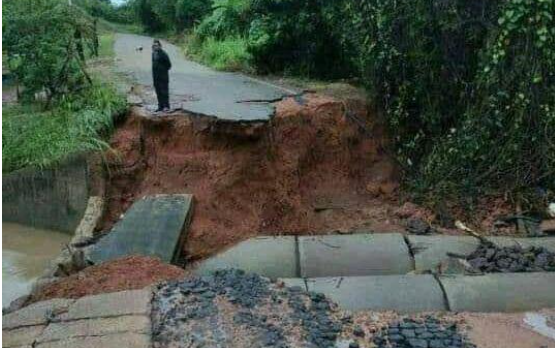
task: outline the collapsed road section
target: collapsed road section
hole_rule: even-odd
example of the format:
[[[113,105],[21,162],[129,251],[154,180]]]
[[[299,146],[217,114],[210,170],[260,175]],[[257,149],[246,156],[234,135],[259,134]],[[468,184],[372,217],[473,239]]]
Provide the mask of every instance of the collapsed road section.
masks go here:
[[[381,231],[400,230],[401,222],[390,213],[397,208],[396,190],[398,183],[396,164],[387,153],[387,142],[382,125],[363,102],[346,103],[329,97],[309,94],[302,97],[288,98],[276,104],[276,115],[268,122],[232,122],[209,116],[180,112],[160,116],[144,115],[140,109],[132,108],[126,120],[118,127],[111,141],[112,152],[108,156],[108,177],[105,194],[107,207],[100,229],[107,231],[135,201],[146,195],[187,193],[195,196],[195,210],[184,252],[189,261],[203,258],[246,238],[262,234],[289,234],[294,235],[354,230],[363,228]],[[363,124],[352,122],[350,115],[363,120]]]

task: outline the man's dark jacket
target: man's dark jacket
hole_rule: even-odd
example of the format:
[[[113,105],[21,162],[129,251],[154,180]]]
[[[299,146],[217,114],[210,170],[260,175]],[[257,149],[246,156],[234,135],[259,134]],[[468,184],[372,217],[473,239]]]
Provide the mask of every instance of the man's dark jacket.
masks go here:
[[[169,92],[168,88],[169,82],[169,76],[168,72],[171,68],[171,62],[166,52],[161,49],[153,51],[152,56],[152,64],[153,80],[156,93],[158,97],[159,105],[161,107],[169,107]]]

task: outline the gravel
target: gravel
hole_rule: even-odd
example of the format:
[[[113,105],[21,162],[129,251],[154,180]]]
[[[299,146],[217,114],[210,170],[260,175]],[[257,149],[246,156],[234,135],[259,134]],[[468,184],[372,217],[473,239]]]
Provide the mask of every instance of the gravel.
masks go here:
[[[461,334],[459,329],[456,323],[442,321],[433,316],[429,315],[421,318],[405,318],[393,323],[386,327],[381,329],[373,338],[373,343],[379,348],[476,348],[476,346],[468,341],[465,336]]]
[[[169,282],[160,286],[156,292],[153,305],[153,319],[154,347],[275,347],[279,348],[292,347],[334,347],[337,338],[342,329],[342,318],[337,317],[339,312],[334,304],[321,294],[307,292],[298,287],[287,288],[271,282],[265,278],[238,270],[221,270],[208,277],[191,277],[183,280]]]
[[[273,283],[265,278],[238,270],[224,270],[205,277],[192,276],[178,281],[170,281],[160,285],[155,292],[153,304],[153,348],[243,347],[264,348],[274,347],[281,348],[297,347],[315,348],[476,348],[467,342],[456,322],[436,315],[412,316],[400,316],[392,312],[376,313],[369,312],[351,313],[342,311],[323,294],[305,291],[302,287],[287,287],[279,283]]]
[[[555,254],[542,247],[533,247],[523,248],[518,245],[507,247],[498,247],[493,245],[481,244],[474,252],[467,257],[467,261],[476,272],[492,273],[499,272],[537,272],[546,271],[551,272],[555,271]]]

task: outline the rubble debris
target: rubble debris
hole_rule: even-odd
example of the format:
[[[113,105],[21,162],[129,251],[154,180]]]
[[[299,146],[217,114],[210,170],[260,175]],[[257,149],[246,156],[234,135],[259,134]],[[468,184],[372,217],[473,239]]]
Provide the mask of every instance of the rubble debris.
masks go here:
[[[212,276],[192,277],[179,281],[174,281],[161,285],[154,298],[153,317],[154,347],[196,347],[219,346],[256,347],[289,347],[293,346],[322,347],[334,347],[335,341],[342,329],[343,322],[338,316],[337,307],[321,294],[307,292],[299,287],[283,287],[255,274],[246,273],[240,270],[221,270],[215,272]],[[191,334],[183,335],[183,331]]]
[[[466,337],[460,333],[456,323],[446,323],[441,321],[432,315],[421,318],[405,318],[397,322],[392,323],[386,328],[381,330],[373,339],[374,344],[379,348],[444,348],[448,347],[467,348],[477,348],[474,344],[470,343]]]
[[[511,224],[515,224],[519,232],[526,235],[530,237],[540,237],[544,235],[540,227],[541,219],[529,216],[520,214],[516,215],[512,215],[499,217],[496,223],[497,225],[501,224],[505,224],[509,225]]]
[[[411,218],[407,221],[406,225],[406,229],[409,233],[419,235],[426,235],[431,234],[435,232],[435,229],[428,223],[422,219],[420,218]]]
[[[500,247],[493,245],[480,244],[476,250],[466,258],[474,271],[487,273],[502,272],[537,272],[546,271],[551,272],[555,271],[555,253],[551,252],[543,247],[537,247],[533,246],[524,248],[519,245],[504,247]]]

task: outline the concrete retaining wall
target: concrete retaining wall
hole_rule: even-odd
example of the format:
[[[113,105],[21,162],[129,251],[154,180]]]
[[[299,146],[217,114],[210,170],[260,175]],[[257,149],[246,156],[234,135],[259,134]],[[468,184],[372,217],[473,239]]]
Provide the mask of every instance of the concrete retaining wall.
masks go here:
[[[280,277],[294,278],[299,276],[299,264],[297,254],[297,245],[296,238],[291,236],[286,236],[282,237],[260,237],[251,239],[244,241],[222,253],[202,262],[196,269],[197,274],[205,275],[218,269],[237,268],[250,272],[257,273],[272,279]]]
[[[2,211],[3,221],[14,222],[35,227],[62,231],[72,233],[78,225],[86,209],[89,196],[90,186],[89,176],[90,170],[86,155],[82,154],[71,158],[63,163],[48,169],[40,170],[32,168],[24,169],[2,176]]]
[[[478,276],[446,276],[437,278],[431,275],[400,275],[355,277],[311,278],[305,279],[297,278],[281,279],[287,286],[299,286],[307,290],[322,293],[336,302],[341,308],[349,310],[393,310],[403,313],[431,311],[508,312],[532,310],[555,307],[555,273],[539,272],[537,273],[518,273],[490,274]]]
[[[520,273],[490,274],[479,276],[463,276],[441,277],[440,281],[444,288],[450,309],[454,311],[506,312],[512,312],[555,307],[555,273],[540,272],[536,273]]]
[[[323,277],[404,274],[414,270],[409,250],[402,235],[397,233],[389,234],[365,234],[298,237],[300,260],[300,277]]]
[[[392,310],[405,313],[429,311],[442,311],[447,310],[442,291],[438,283],[432,275],[390,275],[385,276],[344,277],[326,278],[310,278],[306,280],[308,291],[312,291],[325,294],[338,304],[342,308],[348,310]]]
[[[401,275],[415,271],[419,272],[437,269],[440,263],[449,259],[448,252],[464,255],[472,253],[480,244],[475,238],[466,236],[403,236],[397,233],[369,234],[334,235],[296,237],[292,236],[272,237],[258,237],[242,242],[220,254],[201,262],[196,269],[197,273],[204,274],[223,268],[238,268],[274,279],[277,278],[359,276],[382,275]],[[500,246],[508,246],[519,244],[524,247],[533,246],[542,246],[555,252],[555,238],[525,238],[491,237],[490,240]]]
[[[362,234],[341,236],[335,235],[312,237],[296,237],[292,236],[270,237],[258,237],[243,242],[222,253],[200,263],[196,269],[198,274],[206,274],[212,271],[223,268],[239,268],[250,272],[254,272],[272,279],[283,278],[333,276],[351,276],[404,274],[413,270],[412,260],[408,247],[401,234]]]

